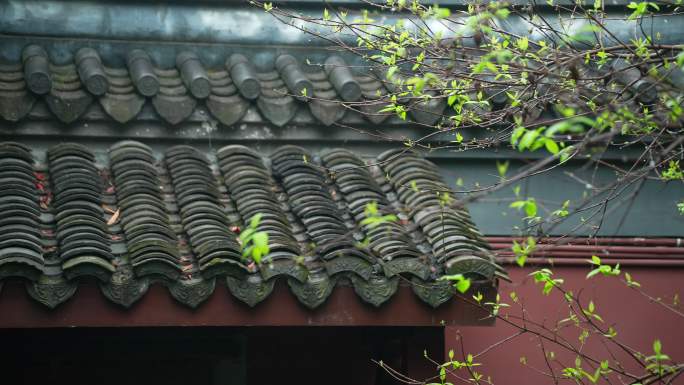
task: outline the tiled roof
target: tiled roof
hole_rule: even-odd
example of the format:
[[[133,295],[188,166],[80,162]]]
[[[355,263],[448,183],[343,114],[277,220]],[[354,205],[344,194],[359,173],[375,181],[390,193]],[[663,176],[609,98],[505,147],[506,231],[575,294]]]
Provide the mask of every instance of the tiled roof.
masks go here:
[[[194,307],[210,296],[216,284],[226,284],[233,295],[253,307],[269,295],[277,279],[286,280],[294,296],[311,309],[323,303],[337,284],[352,284],[360,299],[378,307],[396,291],[400,278],[410,282],[419,298],[436,307],[454,294],[449,285],[436,279],[443,274],[463,273],[477,280],[493,281],[504,274],[464,208],[445,204],[445,197],[436,193],[447,188],[434,165],[406,149],[389,151],[366,161],[348,150],[338,149],[314,155],[297,146],[282,146],[267,158],[245,146],[231,145],[206,153],[184,144],[168,148],[160,156],[143,143],[124,140],[111,146],[107,152],[94,152],[79,143],[61,143],[42,153],[14,141],[0,144],[0,284],[12,277],[24,277],[31,296],[51,308],[73,296],[82,277],[96,278],[105,297],[126,307],[140,299],[152,283],[163,283],[178,301]],[[262,216],[258,229],[269,233],[270,260],[260,265],[243,261],[237,233],[258,213]],[[374,226],[363,223],[369,202],[376,202],[380,214],[396,214],[399,220]]]
[[[265,72],[258,72],[254,64],[241,54],[234,54],[226,58],[223,66],[207,69],[198,56],[192,52],[184,51],[177,54],[175,68],[158,68],[145,51],[139,49],[131,50],[119,61],[127,63],[125,67],[111,68],[104,65],[98,52],[91,48],[82,48],[75,52],[73,63],[59,65],[51,63],[46,51],[38,45],[29,45],[22,50],[22,63],[11,63],[0,66],[0,117],[10,121],[17,121],[30,116],[33,109],[36,116],[46,109],[63,123],[72,123],[93,109],[103,110],[106,115],[121,123],[133,120],[148,106],[163,120],[174,125],[190,119],[196,113],[208,113],[220,123],[229,126],[244,120],[269,122],[277,126],[282,126],[291,121],[301,108],[307,108],[312,116],[326,126],[331,125],[362,104],[363,115],[368,122],[377,123],[385,121],[391,114],[378,112],[386,103],[377,101],[379,96],[387,93],[382,83],[370,75],[353,74],[341,57],[331,54],[319,67],[305,66],[292,56],[285,54],[277,57],[274,68]],[[419,121],[432,124],[444,110],[445,102],[432,114],[424,112],[414,117]],[[245,116],[253,109],[255,117]]]
[[[399,99],[407,106],[409,120],[404,122],[388,112],[380,112],[389,103],[384,98],[395,86],[370,70],[370,62],[360,66],[349,65],[341,56],[330,53],[324,59],[309,65],[289,54],[278,54],[266,70],[258,70],[253,60],[240,53],[234,53],[218,61],[222,65],[207,67],[196,53],[184,49],[175,56],[175,66],[159,67],[145,50],[131,49],[118,56],[108,51],[108,59],[126,64],[116,67],[107,66],[96,49],[85,47],[71,53],[72,62],[52,63],[45,49],[33,44],[23,47],[21,61],[0,65],[0,118],[13,122],[25,119],[49,119],[53,116],[63,123],[106,118],[122,123],[138,120],[160,119],[173,125],[188,121],[203,121],[213,119],[226,126],[242,123],[268,123],[278,126],[294,123],[340,124],[419,123],[432,126],[451,113],[443,96],[424,100]],[[619,59],[606,68],[617,71],[604,86],[594,80],[603,74],[587,66],[581,66],[582,84],[600,96],[596,100],[601,103],[610,103],[609,95],[623,87],[636,96],[636,101],[624,98],[629,107],[638,108],[637,101],[646,105],[659,104],[662,95],[678,96],[684,91],[684,72],[674,69],[654,74],[642,74],[638,68],[630,68]],[[586,107],[577,105],[566,94],[555,91],[545,83],[539,83],[537,94],[522,113],[527,123],[550,117],[561,117],[548,106],[557,99],[583,111]],[[505,107],[509,101],[502,89],[490,86],[483,91],[494,109]],[[657,118],[667,123],[667,117],[657,112]]]

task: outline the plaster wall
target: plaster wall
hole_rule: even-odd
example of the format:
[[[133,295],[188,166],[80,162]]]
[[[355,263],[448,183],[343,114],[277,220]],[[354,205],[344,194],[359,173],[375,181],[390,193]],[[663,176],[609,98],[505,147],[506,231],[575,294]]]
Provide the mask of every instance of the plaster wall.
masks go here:
[[[586,305],[591,298],[596,306],[596,311],[605,321],[605,325],[614,327],[623,342],[644,353],[652,353],[652,344],[655,339],[662,340],[663,352],[676,361],[684,361],[684,319],[656,304],[612,277],[596,277],[589,280],[584,279],[589,268],[571,267],[552,268],[556,275],[565,279],[565,285],[575,293]],[[477,369],[498,385],[517,384],[540,385],[554,383],[549,378],[539,373],[536,369],[548,371],[541,351],[539,339],[531,335],[522,335],[492,350],[477,359],[483,365]],[[541,289],[528,275],[534,268],[508,267],[513,283],[503,283],[500,288],[502,301],[512,303],[509,295],[512,290],[522,299],[529,319],[551,325],[569,315],[559,295],[542,296]],[[462,336],[464,349],[468,353],[477,354],[493,344],[516,333],[516,329],[498,320],[494,327],[448,326],[445,331],[445,352],[453,348],[459,357],[460,347],[458,335]],[[672,305],[675,294],[681,295],[683,270],[679,268],[644,268],[632,267],[623,269],[631,274],[634,280],[642,284],[642,290]],[[609,353],[596,336],[590,336],[584,351],[588,354],[601,359],[611,359]],[[553,351],[561,362],[567,366],[574,366],[575,354],[563,354],[562,350],[546,342],[543,347],[548,351]],[[618,352],[616,356],[629,369],[635,369],[629,358]],[[574,330],[562,334],[571,341],[578,342],[578,332]],[[684,377],[679,377],[673,384],[684,384]],[[527,366],[520,363],[521,356],[526,358]],[[560,372],[558,364],[552,364],[553,369]],[[520,314],[520,310],[514,308],[513,313]]]

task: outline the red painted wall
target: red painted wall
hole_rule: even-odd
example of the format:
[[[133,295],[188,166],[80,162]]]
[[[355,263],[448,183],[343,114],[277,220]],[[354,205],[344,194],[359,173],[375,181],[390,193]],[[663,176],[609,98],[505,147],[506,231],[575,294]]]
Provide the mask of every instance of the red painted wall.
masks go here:
[[[587,303],[591,297],[596,305],[596,312],[602,316],[606,325],[613,325],[623,342],[645,353],[651,353],[653,340],[657,338],[662,341],[663,351],[676,361],[684,363],[684,318],[677,315],[652,302],[613,277],[596,277],[589,280],[585,278],[589,269],[585,267],[555,267],[554,274],[565,279],[565,286],[580,296],[580,300]],[[538,339],[530,335],[522,335],[478,357],[476,361],[482,363],[478,370],[490,377],[495,384],[553,384],[549,379],[532,368],[547,370]],[[502,283],[500,289],[502,301],[512,303],[508,294],[514,290],[524,301],[528,318],[551,325],[568,316],[568,311],[559,294],[543,296],[540,288],[528,274],[537,268],[521,268],[510,266],[508,270],[514,283]],[[460,356],[459,332],[462,337],[466,353],[477,354],[496,342],[516,333],[516,329],[499,320],[494,327],[468,326],[464,327],[448,326],[445,332],[445,351],[452,349]],[[631,273],[634,279],[642,284],[642,289],[655,297],[659,297],[672,305],[674,294],[682,295],[684,268],[648,268],[630,267],[622,270]],[[591,336],[584,350],[602,359],[610,359],[609,355],[597,336]],[[547,343],[544,348],[554,351],[559,358],[570,367],[574,364],[574,354],[560,354],[561,350]],[[574,342],[578,342],[576,329],[563,334]],[[630,368],[635,368],[624,354],[618,354],[619,359]],[[684,385],[684,376],[680,376],[674,383]],[[521,355],[527,358],[527,366],[520,364]],[[512,312],[520,314],[520,308],[513,308]],[[678,307],[681,312],[684,308]]]

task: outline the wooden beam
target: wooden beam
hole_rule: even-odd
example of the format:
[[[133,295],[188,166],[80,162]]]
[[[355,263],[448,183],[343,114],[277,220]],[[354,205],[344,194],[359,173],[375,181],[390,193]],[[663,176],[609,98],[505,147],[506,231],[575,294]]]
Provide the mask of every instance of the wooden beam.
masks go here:
[[[213,295],[196,309],[191,309],[175,301],[164,287],[155,284],[141,299],[128,309],[112,303],[103,296],[97,286],[91,283],[82,283],[73,298],[55,309],[49,309],[29,297],[21,281],[7,281],[0,292],[0,328],[106,327],[193,326],[435,326],[458,325],[493,325],[493,320],[485,318],[486,314],[458,296],[434,310],[413,294],[411,287],[402,285],[389,301],[377,308],[362,302],[351,287],[339,285],[325,303],[315,310],[310,310],[299,303],[283,282],[278,282],[272,295],[253,309],[233,297],[224,285],[218,285]],[[487,296],[492,296],[496,289],[489,288]]]

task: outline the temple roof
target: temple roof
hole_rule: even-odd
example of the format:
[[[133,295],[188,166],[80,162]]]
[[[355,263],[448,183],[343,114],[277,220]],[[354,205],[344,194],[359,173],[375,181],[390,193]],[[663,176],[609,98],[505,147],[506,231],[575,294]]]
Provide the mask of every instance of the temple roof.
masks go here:
[[[284,48],[274,50],[234,49],[231,54],[212,47],[191,48],[187,46],[160,49],[149,47],[145,50],[126,45],[116,48],[102,48],[103,54],[93,48],[81,46],[65,53],[61,48],[60,55],[70,57],[53,63],[54,54],[49,54],[41,45],[27,44],[21,50],[21,60],[0,65],[0,117],[11,122],[26,120],[49,120],[54,118],[67,124],[79,121],[110,119],[120,123],[157,120],[176,125],[186,122],[212,121],[225,126],[247,123],[269,124],[280,127],[290,124],[342,125],[415,124],[430,126],[446,122],[451,113],[443,94],[426,99],[399,98],[408,112],[407,120],[403,121],[384,109],[389,103],[388,95],[400,93],[382,74],[374,73],[372,62],[358,63],[358,58],[314,48],[304,51],[293,49],[291,54]],[[617,61],[607,67],[616,71],[606,86],[592,80],[601,76],[600,72],[587,66],[582,68],[584,86],[596,92],[592,97],[598,104],[611,103],[612,94],[624,87],[636,99],[622,98],[630,108],[640,109],[638,103],[651,107],[663,124],[680,125],[669,121],[661,105],[667,97],[679,97],[684,89],[684,73],[674,66],[655,75],[645,75],[638,69]],[[521,114],[527,123],[562,117],[551,105],[561,101],[576,109],[578,113],[589,112],[587,106],[577,104],[568,93],[551,90],[559,80],[552,77],[538,86],[537,94]],[[485,86],[484,91],[489,107],[477,113],[486,118],[488,112],[505,108],[510,102],[504,90]],[[170,54],[175,57],[175,64],[168,64]],[[464,75],[470,75],[470,69],[462,68]],[[104,47],[110,43],[98,41]]]
[[[170,146],[160,153],[137,141],[122,141],[110,146],[108,151],[93,151],[77,143],[60,143],[41,153],[15,141],[0,143],[0,209],[0,283],[11,277],[28,278],[27,290],[32,297],[52,308],[75,294],[78,283],[86,277],[96,278],[105,297],[127,307],[142,297],[152,283],[162,282],[176,299],[194,308],[212,294],[216,284],[226,284],[234,296],[253,307],[269,295],[276,279],[286,280],[295,297],[312,309],[324,302],[337,284],[351,284],[362,301],[378,306],[393,296],[400,279],[410,281],[417,296],[436,307],[455,294],[448,283],[436,279],[443,274],[463,274],[476,280],[491,281],[504,274],[465,209],[448,204],[447,186],[432,163],[407,150],[390,150],[373,159],[363,159],[347,149],[335,149],[314,155],[297,146],[285,145],[266,157],[243,145],[230,145],[206,153],[187,145]],[[257,229],[269,233],[270,255],[261,265],[243,258],[239,235],[258,213],[261,217]],[[368,204],[377,205],[378,215],[396,214],[397,220],[374,225],[368,221]]]
[[[293,295],[308,308],[320,307],[337,287],[353,288],[360,301],[379,307],[398,295],[399,286],[410,286],[416,297],[437,308],[456,294],[450,284],[437,278],[447,274],[462,274],[492,287],[504,274],[465,207],[453,205],[444,175],[450,178],[454,163],[444,163],[440,170],[431,162],[406,149],[383,151],[400,141],[423,137],[425,125],[433,126],[450,113],[445,97],[399,100],[408,107],[407,121],[383,111],[392,88],[383,74],[370,71],[371,63],[314,39],[252,7],[218,2],[193,8],[177,3],[164,6],[123,2],[77,4],[49,0],[50,7],[36,2],[8,3],[0,53],[0,136],[0,233],[0,286],[15,278],[23,278],[30,297],[53,309],[76,294],[79,286],[96,281],[102,294],[114,303],[127,307],[141,300],[153,285],[164,285],[177,301],[194,308],[211,296],[217,285],[225,285],[234,297],[253,307],[272,295],[276,282],[286,283]],[[684,89],[684,72],[658,73],[660,82],[642,69],[628,68],[606,83],[624,86],[645,105],[659,104],[663,96],[679,96]],[[261,265],[243,258],[239,237],[257,213],[262,215],[258,228],[269,233],[271,254]],[[540,88],[538,103],[524,112],[527,121],[558,116]],[[648,21],[670,41],[681,41],[681,32],[665,16]],[[398,219],[373,228],[366,220],[368,204],[376,204],[380,215],[396,215]],[[484,159],[521,157],[504,148],[468,152]],[[501,91],[485,94],[494,109],[504,109],[509,101]],[[394,140],[376,140],[384,126],[389,126]],[[471,165],[458,170],[458,175],[486,172]],[[442,152],[428,156],[455,159],[460,152]],[[497,208],[484,216],[503,223]],[[424,140],[450,140],[445,132]],[[325,127],[337,124],[351,130],[332,130]]]
[[[132,49],[120,60],[127,64],[121,67],[106,67],[98,52],[91,48],[82,48],[75,52],[71,63],[55,64],[51,62],[46,51],[39,45],[29,45],[22,50],[22,62],[0,66],[0,116],[9,121],[18,121],[25,118],[45,118],[47,112],[66,124],[89,115],[104,115],[120,123],[125,123],[135,119],[161,119],[174,125],[206,113],[224,125],[229,126],[239,122],[262,122],[282,126],[292,121],[299,112],[299,121],[316,121],[328,126],[348,115],[345,121],[379,123],[389,118],[392,114],[379,112],[388,102],[379,100],[388,93],[382,83],[369,73],[361,74],[352,72],[349,65],[339,56],[331,54],[324,58],[319,66],[306,65],[290,54],[279,54],[270,70],[261,70],[244,55],[236,53],[226,57],[221,66],[206,67],[198,55],[190,51],[179,52],[176,57],[176,67],[159,68],[145,50]],[[416,119],[430,125],[439,119],[446,106],[445,100],[437,99],[415,114]]]

